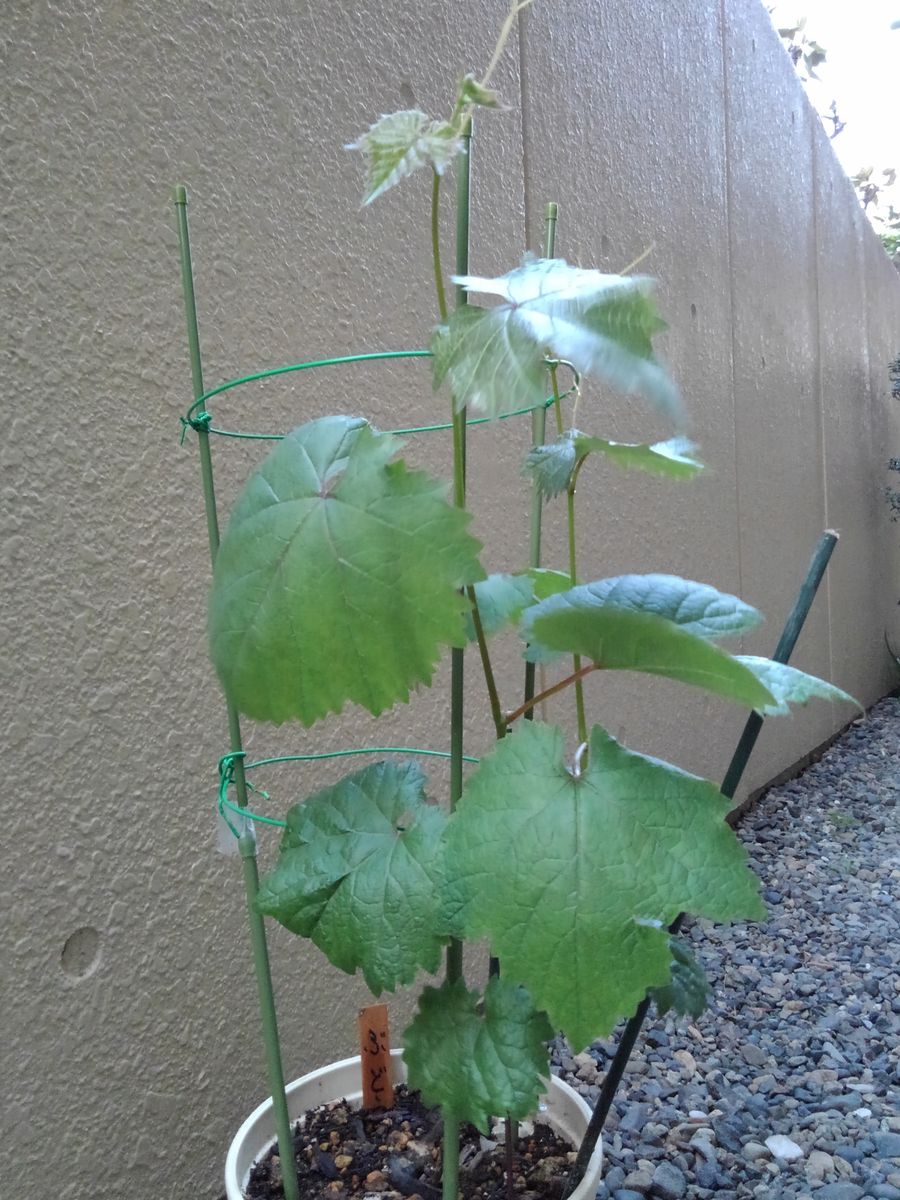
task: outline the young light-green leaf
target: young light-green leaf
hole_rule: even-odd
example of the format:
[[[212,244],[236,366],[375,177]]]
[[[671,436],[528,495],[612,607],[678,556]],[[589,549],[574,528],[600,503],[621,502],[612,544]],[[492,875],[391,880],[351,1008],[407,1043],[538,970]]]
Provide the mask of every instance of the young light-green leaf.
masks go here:
[[[504,979],[492,978],[487,985],[482,1006],[477,992],[469,991],[462,980],[423,990],[417,1015],[404,1034],[404,1054],[410,1086],[420,1090],[427,1104],[440,1104],[445,1112],[488,1133],[491,1117],[508,1114],[512,1119],[522,1119],[535,1111],[549,1075],[547,1041],[555,1035],[544,1012],[538,1012],[525,989]]]
[[[710,643],[708,639],[738,633],[759,623],[759,613],[737,598],[721,593],[709,586],[666,575],[628,575],[579,586],[553,596],[524,611],[520,634],[527,644],[526,656],[529,661],[546,662],[563,653],[580,653],[606,669],[631,670],[660,675],[706,689],[753,708],[773,703],[771,694],[747,666]]]
[[[527,455],[523,467],[523,473],[535,482],[542,496],[546,499],[553,499],[568,488],[578,457],[574,438],[571,432],[553,442],[533,447]]]
[[[460,152],[462,143],[457,129],[447,121],[435,121],[419,110],[405,110],[382,117],[354,142],[345,148],[363,150],[367,159],[367,178],[363,204],[367,205],[379,196],[421,167],[430,165],[440,175]]]
[[[500,296],[501,303],[487,310],[466,306],[456,310],[438,336],[436,384],[449,372],[456,402],[495,417],[525,405],[540,403],[546,390],[544,358],[547,353],[570,362],[580,372],[593,375],[626,393],[639,392],[672,420],[681,420],[680,401],[676,387],[653,354],[651,336],[666,326],[658,316],[652,296],[653,280],[642,276],[620,276],[572,267],[561,259],[527,259],[523,266],[495,279],[461,275],[453,280],[468,291]]]
[[[699,1017],[708,1005],[710,996],[710,989],[705,971],[685,942],[676,937],[669,937],[669,944],[672,956],[670,982],[662,986],[650,989],[650,995],[659,1015],[664,1015],[670,1010],[674,1010],[678,1015]]]
[[[764,915],[755,879],[747,868],[745,852],[724,819],[730,805],[713,784],[623,748],[598,726],[592,730],[587,768],[576,778],[564,762],[562,730],[528,721],[496,747],[471,776],[447,830],[448,927],[471,937],[488,936],[504,977],[521,982],[577,1049],[610,1031],[620,1017],[631,1014],[648,989],[669,983],[671,958],[667,928],[679,912],[688,911],[719,921]]]
[[[800,670],[764,657],[737,655],[737,660],[751,670],[773,696],[773,702],[757,709],[762,715],[785,715],[789,713],[791,705],[804,705],[813,699],[823,699],[835,702],[848,702],[863,712],[862,706],[851,695],[834,685]]]
[[[495,573],[474,585],[479,614],[485,636],[490,637],[510,625],[517,623],[522,612],[535,601],[534,585],[528,574],[518,575]],[[470,641],[475,641],[476,634],[471,613],[466,613],[466,633]]]
[[[468,514],[446,502],[446,485],[391,459],[401,444],[390,435],[376,433],[360,419],[329,417],[301,426],[278,444],[249,480],[234,509],[215,564],[209,621],[211,655],[228,696],[247,716],[279,723],[295,717],[308,726],[352,700],[376,715],[409,695],[410,688],[429,681],[444,646],[465,644],[464,614],[469,606],[457,589],[484,577],[477,560],[479,543],[467,533]]]
[[[446,819],[441,809],[425,802],[425,778],[416,765],[383,762],[370,766],[322,790],[290,809],[276,867],[261,880],[257,907],[295,933],[312,939],[335,966],[351,974],[360,969],[374,995],[412,982],[419,968],[432,972],[438,968],[444,940],[437,932],[442,877],[442,834]]]
[[[539,602],[561,592],[568,591],[573,587],[570,575],[566,572],[544,568],[530,568],[527,573],[533,584],[535,600]]]
[[[496,91],[482,85],[472,74],[468,74],[459,82],[457,107],[476,106],[496,109],[501,107],[500,99]]]

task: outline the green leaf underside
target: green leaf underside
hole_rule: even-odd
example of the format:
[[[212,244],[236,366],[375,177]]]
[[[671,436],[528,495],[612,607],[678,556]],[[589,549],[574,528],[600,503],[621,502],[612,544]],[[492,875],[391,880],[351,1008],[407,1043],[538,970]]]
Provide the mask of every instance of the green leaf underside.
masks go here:
[[[447,819],[440,808],[427,804],[424,791],[425,779],[417,765],[382,762],[372,765],[319,792],[290,809],[276,867],[261,880],[257,907],[296,934],[311,938],[335,966],[350,974],[361,968],[369,989],[376,995],[413,981],[419,967],[432,973],[439,967],[444,939],[437,933],[442,877],[442,833]]]
[[[695,457],[696,445],[682,436],[651,444],[619,443],[578,433],[575,437],[575,447],[579,458],[590,452],[602,453],[619,467],[639,469],[651,474],[674,479],[692,479],[705,468]]]
[[[545,397],[547,387],[544,359],[547,353],[570,362],[580,372],[592,375],[626,393],[639,392],[672,420],[681,420],[681,407],[677,389],[652,352],[651,336],[665,326],[658,316],[651,293],[654,281],[645,276],[619,276],[571,267],[562,259],[527,259],[523,266],[495,279],[470,276],[455,277],[453,281],[471,292],[500,296],[502,303],[488,309],[467,305],[455,310],[446,326],[438,331],[434,372],[435,387],[449,374],[457,405],[467,404],[490,416],[498,416],[528,404],[539,404]]]
[[[673,1009],[679,1016],[700,1017],[709,1002],[710,990],[705,971],[686,944],[678,937],[669,937],[669,945],[672,956],[670,981],[663,986],[650,989],[650,995],[659,1015],[663,1015]]]
[[[474,585],[484,635],[489,638],[509,625],[517,623],[523,611],[535,601],[534,585],[528,575],[514,575],[498,573],[492,575]],[[472,614],[466,613],[466,629],[469,640],[474,641],[476,636]]]
[[[792,667],[763,657],[739,655],[734,657],[755,674],[773,696],[774,702],[758,709],[761,715],[784,715],[790,713],[790,705],[804,705],[814,698],[851,703],[860,711],[864,711],[858,701],[846,692],[832,684]]]
[[[430,164],[440,175],[461,150],[461,141],[457,130],[447,121],[434,121],[421,110],[405,110],[382,117],[354,142],[346,148],[364,151],[367,158],[367,174],[364,204],[368,204],[418,169]]]
[[[696,447],[688,440],[680,437],[651,445],[619,443],[585,435],[576,430],[570,430],[555,442],[534,447],[525,458],[524,473],[535,479],[544,498],[552,499],[567,489],[576,464],[590,453],[602,453],[615,464],[623,468],[636,468],[651,474],[674,479],[691,479],[703,469],[703,465],[691,456]]]
[[[391,459],[400,444],[393,436],[374,432],[363,420],[330,416],[299,427],[281,441],[252,476],[239,497],[216,560],[208,623],[212,658],[229,698],[248,716],[278,723],[295,717],[308,726],[352,700],[376,715],[409,695],[410,687],[429,682],[444,645],[465,645],[464,613],[469,605],[457,589],[484,577],[476,557],[481,545],[466,532],[469,515],[446,502],[446,485]]]
[[[666,928],[681,910],[721,921],[764,915],[755,880],[747,868],[745,852],[724,819],[731,805],[712,784],[653,759],[625,750],[599,726],[591,730],[589,763],[579,778],[573,778],[563,759],[563,731],[540,723],[526,723],[499,744],[471,777],[447,831],[448,927],[469,937],[488,936],[504,977],[521,981],[557,1028],[578,1048],[609,1033],[619,1018],[631,1014],[648,989],[669,983],[671,956]]]
[[[577,587],[558,594],[525,611],[520,629],[529,662],[548,662],[562,653],[580,653],[605,669],[632,670],[659,675],[704,688],[752,708],[773,703],[773,698],[751,669],[706,639],[737,633],[758,623],[759,614],[741,601],[705,585],[666,575],[621,576]]]
[[[709,585],[662,573],[631,574],[608,578],[574,588],[552,604],[548,603],[542,611],[547,613],[560,609],[591,609],[608,605],[663,617],[687,632],[708,639],[739,635],[758,626],[762,620],[761,614],[736,596],[721,592]]]
[[[410,1086],[420,1090],[427,1104],[440,1104],[445,1112],[488,1133],[491,1117],[508,1114],[514,1121],[534,1113],[549,1074],[547,1042],[555,1034],[544,1013],[536,1010],[526,990],[504,979],[492,978],[486,987],[482,1009],[477,992],[467,990],[463,981],[443,984],[440,988],[426,988],[420,997],[418,1013],[404,1035],[404,1054]]]

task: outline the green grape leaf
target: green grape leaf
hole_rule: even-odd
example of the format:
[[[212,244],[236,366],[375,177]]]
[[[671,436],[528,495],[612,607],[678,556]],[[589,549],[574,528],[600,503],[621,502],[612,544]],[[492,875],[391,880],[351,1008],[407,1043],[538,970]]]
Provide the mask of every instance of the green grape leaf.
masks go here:
[[[628,575],[579,586],[553,596],[524,611],[520,634],[527,644],[526,659],[536,662],[548,662],[564,652],[584,655],[605,669],[631,670],[660,675],[705,688],[752,708],[773,703],[773,698],[751,669],[707,640],[752,629],[760,619],[758,612],[737,598],[721,593],[709,586],[666,575]]]
[[[448,374],[456,401],[495,417],[529,404],[539,404],[546,394],[545,354],[567,360],[581,373],[590,374],[626,393],[639,392],[672,420],[681,421],[680,400],[675,386],[652,352],[651,335],[666,327],[658,316],[652,296],[653,280],[643,276],[620,276],[572,267],[562,259],[526,259],[524,265],[499,278],[460,276],[453,280],[468,291],[499,296],[502,302],[486,310],[468,305],[457,309],[437,336],[435,386]]]
[[[544,1013],[536,1010],[526,990],[504,979],[492,978],[487,985],[482,1005],[477,992],[469,991],[462,980],[423,990],[417,1014],[404,1034],[404,1054],[410,1086],[420,1090],[427,1105],[441,1104],[443,1111],[488,1133],[491,1117],[507,1114],[516,1121],[534,1112],[549,1075],[547,1043],[555,1034]]]
[[[709,639],[742,634],[758,626],[763,619],[758,611],[735,596],[720,592],[712,586],[669,575],[655,573],[644,575],[632,574],[608,578],[571,590],[571,594],[545,610],[602,606],[609,605],[640,612],[648,612],[670,620],[686,632]]]
[[[535,600],[539,602],[551,596],[561,592],[570,590],[572,586],[571,576],[566,572],[544,568],[531,568],[527,573],[532,582]]]
[[[360,149],[367,156],[367,177],[363,204],[368,205],[379,196],[421,167],[430,165],[440,175],[460,152],[462,143],[457,129],[447,121],[435,121],[419,110],[405,110],[382,117],[345,149]]]
[[[499,96],[493,89],[485,87],[471,74],[467,74],[460,82],[458,92],[458,106],[462,107],[470,105],[497,109],[502,107]]]
[[[548,388],[544,351],[535,344],[530,334],[513,321],[505,318],[503,306],[490,310],[467,304],[454,309],[447,324],[439,327],[431,341],[433,381],[436,390],[449,374],[457,408],[469,403],[494,417],[528,405],[538,405],[545,399]]]
[[[290,810],[277,864],[260,882],[257,907],[296,934],[312,939],[335,966],[350,974],[361,968],[368,986],[375,995],[412,982],[419,967],[431,973],[439,967],[444,939],[437,932],[442,877],[442,833],[447,819],[441,809],[425,802],[425,778],[416,765],[380,762],[319,791]]]
[[[745,852],[724,819],[731,806],[714,785],[660,761],[624,749],[601,727],[591,730],[587,767],[574,774],[563,760],[564,734],[558,727],[526,722],[484,759],[469,780],[447,830],[447,928],[469,937],[488,936],[505,978],[519,981],[577,1049],[610,1032],[619,1018],[631,1014],[648,989],[669,983],[671,958],[667,927],[682,910],[720,921],[765,915]]]
[[[377,433],[359,419],[328,417],[300,426],[279,443],[250,478],[236,504],[216,560],[209,616],[210,652],[228,697],[247,716],[279,723],[295,717],[308,726],[352,700],[376,715],[409,695],[410,688],[429,682],[444,645],[465,645],[464,614],[469,604],[457,589],[484,577],[476,557],[481,545],[467,533],[468,514],[446,502],[446,485],[390,459],[402,443],[390,435]]]
[[[659,1015],[664,1015],[672,1009],[680,1016],[699,1017],[708,1005],[710,997],[710,989],[705,971],[685,942],[676,937],[669,937],[669,945],[672,956],[670,981],[663,986],[650,989],[650,995]]]
[[[648,473],[675,479],[692,478],[703,469],[703,465],[691,456],[696,447],[686,438],[679,437],[651,445],[620,443],[586,435],[576,430],[570,430],[555,442],[533,447],[526,458],[523,472],[535,479],[543,497],[553,498],[568,488],[576,464],[592,453],[602,453],[619,467],[640,469]]]
[[[674,479],[691,479],[705,468],[694,456],[697,447],[685,437],[678,437],[650,445],[642,444],[619,443],[589,436],[575,432],[575,448],[578,459],[591,452],[601,452],[613,463],[624,468],[636,468],[651,474]]]
[[[571,433],[567,433],[554,442],[539,445],[532,448],[527,455],[523,467],[523,474],[532,478],[544,499],[553,499],[568,488],[578,457],[574,438]]]
[[[849,702],[861,711],[865,711],[855,698],[836,686],[793,667],[763,657],[738,655],[737,660],[750,669],[769,691],[774,701],[756,709],[762,715],[789,715],[791,705],[803,705],[816,698],[832,701]]]
[[[493,574],[474,585],[484,635],[489,638],[509,625],[517,623],[523,611],[534,602],[535,596],[533,583],[527,574],[519,575]],[[469,640],[474,641],[476,636],[472,614],[466,613],[466,629]]]

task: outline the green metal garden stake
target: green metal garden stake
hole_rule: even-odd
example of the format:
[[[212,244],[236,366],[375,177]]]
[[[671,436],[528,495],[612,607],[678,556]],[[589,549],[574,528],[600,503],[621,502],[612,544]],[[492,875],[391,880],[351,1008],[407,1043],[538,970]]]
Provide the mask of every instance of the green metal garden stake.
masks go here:
[[[272,1098],[283,1183],[286,1200],[300,1200],[289,1114],[286,1103],[284,1073],[279,1039],[264,921],[255,904],[259,881],[256,854],[256,840],[252,830],[239,837],[238,843],[243,867],[248,919],[257,985],[267,1069]]]
[[[539,567],[541,560],[541,547],[543,506],[541,492],[536,479],[532,486],[532,494],[530,514],[529,564],[533,568]],[[558,205],[549,201],[546,212],[545,258],[552,258],[554,253]],[[532,446],[544,445],[546,433],[546,408],[542,406],[533,410],[531,422]],[[534,698],[535,688],[536,664],[529,662],[525,666],[524,701],[527,702]],[[529,709],[525,714],[525,719],[534,720],[534,709]]]
[[[464,649],[454,648],[451,652],[451,696],[450,761],[451,779],[450,804],[452,810],[461,795],[463,784],[464,687]],[[455,268],[458,275],[465,275],[468,271],[470,220],[470,171],[472,124],[470,119],[463,133],[463,150],[457,160]],[[459,1120],[451,1114],[444,1112],[442,1175],[442,1200],[457,1200],[459,1159]],[[466,466],[466,412],[463,408],[452,413],[454,462],[454,503],[461,507],[465,504]],[[447,949],[447,979],[461,979],[463,972],[462,943],[455,941]],[[455,296],[456,307],[467,304],[466,291],[457,284]]]
[[[256,841],[250,824],[245,821],[245,831],[237,841],[242,860],[245,889],[268,1073],[282,1166],[285,1200],[300,1200],[284,1085],[284,1074],[279,1042],[273,990],[263,919],[255,907],[258,879],[256,859]],[[187,195],[184,185],[177,185],[174,194],[178,227],[182,282],[194,397],[195,402],[204,395],[203,377],[187,215]],[[211,561],[214,567],[220,541],[208,423],[204,414],[198,413],[191,423],[198,436],[202,481]],[[240,807],[247,808],[247,790],[242,755],[243,750],[239,716],[235,707],[226,700],[231,752],[236,755],[233,763],[235,784]]]

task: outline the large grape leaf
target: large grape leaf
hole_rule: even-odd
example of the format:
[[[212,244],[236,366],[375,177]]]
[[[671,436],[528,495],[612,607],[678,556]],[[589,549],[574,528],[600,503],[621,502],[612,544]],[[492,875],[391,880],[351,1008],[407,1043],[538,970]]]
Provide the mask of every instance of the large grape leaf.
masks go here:
[[[546,398],[549,386],[544,352],[526,329],[510,319],[505,319],[503,307],[486,309],[468,303],[454,309],[447,324],[439,327],[431,341],[433,382],[436,390],[448,375],[458,408],[469,404],[494,416],[529,405],[538,405]]]
[[[759,613],[735,597],[721,593],[709,586],[671,576],[657,574],[620,576],[577,587],[555,595],[524,611],[520,633],[527,644],[526,657],[535,662],[549,661],[561,653],[578,653],[607,669],[626,669],[661,675],[713,691],[752,708],[773,703],[772,696],[749,667],[710,643],[708,639],[738,633],[759,623]]]
[[[534,603],[535,596],[533,583],[528,574],[516,575],[499,573],[491,575],[475,584],[474,589],[483,631],[486,637],[490,637],[510,625],[517,622],[525,608]],[[469,640],[475,640],[476,634],[471,614],[466,614],[466,629]]]
[[[435,121],[420,110],[404,110],[382,117],[354,142],[345,148],[362,150],[367,158],[367,175],[364,199],[366,205],[421,167],[431,165],[440,175],[459,153],[462,145],[458,129],[447,121]]]
[[[467,305],[457,309],[436,336],[434,374],[436,387],[448,373],[456,401],[494,417],[543,400],[546,389],[544,358],[547,353],[570,362],[579,372],[591,374],[626,393],[639,392],[674,421],[682,419],[678,390],[652,352],[651,336],[665,327],[657,313],[652,294],[653,280],[643,276],[620,276],[572,267],[562,259],[526,259],[524,265],[499,278],[460,276],[453,281],[468,291],[499,296],[502,302],[486,310]]]
[[[504,977],[521,982],[576,1048],[609,1033],[619,1018],[632,1013],[648,989],[669,983],[671,958],[667,926],[684,910],[718,921],[763,916],[756,881],[747,868],[745,852],[724,819],[732,804],[710,783],[657,760],[623,749],[603,728],[592,729],[587,767],[576,777],[564,763],[562,730],[539,723],[526,723],[502,741],[470,778],[447,830],[448,928],[469,937],[488,936]]]
[[[543,606],[542,616],[558,611],[579,610],[590,611],[596,607],[613,606],[639,612],[651,613],[671,621],[684,631],[708,639],[740,635],[759,625],[762,620],[761,613],[734,595],[721,592],[709,585],[666,574],[652,573],[643,575],[634,574],[612,577],[574,588],[558,599]]]
[[[440,1104],[444,1111],[487,1132],[491,1117],[505,1115],[517,1120],[534,1113],[549,1074],[547,1042],[555,1034],[544,1013],[537,1011],[525,988],[495,977],[487,984],[482,1005],[477,992],[469,991],[462,980],[423,990],[419,1000],[419,1010],[404,1036],[404,1054],[410,1086],[420,1090],[427,1104]]]
[[[278,444],[249,480],[235,507],[216,560],[209,619],[212,658],[229,698],[248,716],[280,723],[294,717],[307,725],[355,700],[375,715],[408,695],[411,687],[430,680],[443,645],[465,645],[464,614],[469,605],[456,589],[484,577],[476,557],[480,544],[466,532],[470,516],[447,503],[445,484],[389,460],[401,443],[389,435],[376,433],[363,420],[330,416],[299,427]]]
[[[442,833],[447,819],[441,809],[425,802],[425,778],[416,765],[382,762],[368,767],[319,792],[290,809],[276,867],[261,879],[257,907],[293,932],[312,939],[334,965],[350,974],[361,968],[369,989],[375,994],[412,982],[419,967],[431,973],[438,968],[444,939],[437,933],[442,876]]]
[[[737,660],[750,669],[774,697],[773,703],[757,708],[762,715],[787,715],[792,704],[803,705],[816,698],[850,703],[864,711],[853,697],[838,687],[798,669],[764,657],[737,655]]]

